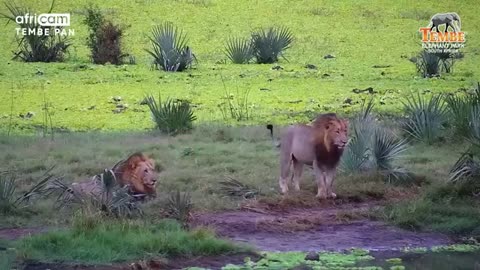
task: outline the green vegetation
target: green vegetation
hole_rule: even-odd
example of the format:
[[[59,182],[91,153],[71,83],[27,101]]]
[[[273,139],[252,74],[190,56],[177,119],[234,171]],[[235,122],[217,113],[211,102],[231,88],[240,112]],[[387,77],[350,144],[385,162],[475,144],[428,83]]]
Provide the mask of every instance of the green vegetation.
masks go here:
[[[409,229],[416,229],[429,230],[452,234],[468,235],[472,235],[476,236],[480,235],[479,227],[480,229],[480,209],[479,211],[480,202],[472,195],[472,186],[466,185],[437,184],[437,187],[433,187],[423,195],[416,199],[393,204],[387,207],[384,211],[384,218],[391,221],[397,225]]]
[[[264,257],[260,260],[256,262],[251,262],[247,257],[245,264],[241,266],[237,265],[227,265],[221,269],[224,270],[256,269],[288,269],[293,267],[308,266],[314,269],[342,269],[355,266],[358,262],[371,260],[374,258],[366,251],[359,253],[354,250],[352,252],[345,254],[330,252],[323,252],[319,253],[319,260],[305,260],[306,254],[302,252],[264,253]],[[375,267],[370,267],[368,268],[358,268],[361,269],[378,269]]]
[[[239,251],[240,249],[228,241],[215,238],[213,234],[203,229],[199,229],[188,232],[182,229],[180,225],[174,221],[164,220],[151,225],[140,222],[116,220],[112,221],[105,221],[90,227],[78,226],[70,230],[53,232],[27,237],[21,240],[17,245],[18,252],[22,258],[46,261],[78,261],[90,263],[105,263],[119,261],[125,261],[154,256],[187,256],[210,255]]]
[[[179,29],[169,22],[159,25],[153,27],[151,40],[153,48],[153,50],[146,50],[154,59],[153,64],[157,69],[172,72],[183,71],[188,68],[190,68],[194,60],[194,56],[188,44],[187,36]]]
[[[251,42],[254,55],[257,63],[262,64],[270,64],[278,62],[280,56],[284,57],[284,51],[291,47],[294,40],[293,35],[289,29],[285,27],[270,27],[272,28],[258,30],[252,33],[252,38]]]
[[[55,28],[51,26],[42,26],[31,21],[25,21],[19,24],[20,28],[28,28],[33,29],[37,33],[52,33],[49,35],[20,35],[16,37],[17,48],[12,59],[20,60],[26,62],[58,62],[63,61],[68,48],[72,45],[68,37],[65,37],[61,35],[53,35]],[[0,12],[0,17],[4,18],[15,25],[17,16],[23,16],[28,13],[33,14],[37,14],[31,7],[21,6],[17,6],[14,1],[9,2],[5,2],[5,6],[8,12]],[[51,13],[53,10],[55,1],[52,1],[50,8],[46,13]],[[60,26],[59,31],[63,30]]]
[[[0,25],[0,100],[8,101],[0,103],[0,126],[6,130],[12,121],[12,131],[34,133],[42,123],[41,115],[42,107],[38,100],[43,97],[43,90],[50,104],[54,130],[97,130],[108,131],[153,129],[148,108],[140,104],[146,93],[161,91],[163,97],[191,101],[199,123],[225,121],[217,105],[223,101],[224,83],[228,89],[250,90],[251,113],[254,117],[242,120],[241,124],[260,124],[266,123],[283,124],[299,121],[308,121],[311,116],[321,111],[333,111],[344,113],[357,111],[366,94],[356,94],[351,90],[372,87],[376,97],[377,111],[393,113],[403,110],[399,99],[411,92],[451,92],[468,88],[479,79],[479,56],[476,52],[480,39],[476,34],[468,35],[463,58],[456,61],[454,73],[444,73],[440,78],[425,79],[417,76],[415,66],[408,59],[420,52],[419,36],[415,35],[419,27],[426,26],[430,17],[436,13],[431,1],[414,3],[407,7],[401,2],[389,4],[387,9],[383,1],[311,2],[293,6],[289,1],[264,2],[252,1],[233,2],[227,1],[136,1],[130,2],[80,0],[76,2],[56,0],[54,11],[71,13],[71,28],[76,35],[69,37],[71,45],[63,63],[24,63],[12,60],[17,26],[12,23]],[[249,37],[257,29],[267,29],[274,25],[286,26],[296,38],[287,52],[288,62],[282,59],[275,65],[239,65],[228,63],[223,49],[230,37]],[[137,65],[91,65],[91,53],[84,41],[92,34],[83,22],[86,7],[91,3],[96,4],[101,12],[115,15],[116,21],[129,26],[122,40],[124,50],[135,56]],[[180,73],[159,72],[151,69],[152,57],[146,50],[153,50],[149,37],[153,25],[161,25],[166,22],[173,22],[175,26],[188,33],[189,45],[198,61],[194,68]],[[462,31],[473,32],[480,27],[480,22],[474,19],[479,10],[474,0],[445,3],[444,10],[454,10],[462,17]],[[130,106],[121,113],[113,114],[115,106],[110,99],[120,95]],[[38,11],[48,11],[50,3],[35,1],[28,5],[38,7]],[[142,12],[141,18],[132,16],[132,11]],[[9,13],[5,6],[0,5],[0,13]],[[34,117],[18,117],[33,112]],[[237,123],[236,119],[227,119],[227,123]],[[352,99],[351,103],[343,103],[347,99]]]
[[[225,52],[227,56],[233,63],[238,64],[245,64],[249,62],[253,57],[253,49],[251,45],[251,40],[247,39],[237,38],[230,38],[227,42]]]
[[[405,124],[405,129],[408,134],[415,139],[421,141],[431,144],[440,138],[443,125],[446,121],[447,108],[445,105],[444,97],[441,95],[434,95],[429,100],[425,100],[425,98],[418,93],[416,96],[414,95],[409,96],[404,103],[404,109],[408,119]]]
[[[154,122],[155,122],[158,129],[163,132],[170,135],[175,135],[180,133],[184,133],[191,130],[193,127],[193,123],[196,119],[192,110],[190,102],[180,101],[176,101],[169,99],[162,101],[160,95],[157,102],[153,96],[147,96],[145,100],[152,114]]]

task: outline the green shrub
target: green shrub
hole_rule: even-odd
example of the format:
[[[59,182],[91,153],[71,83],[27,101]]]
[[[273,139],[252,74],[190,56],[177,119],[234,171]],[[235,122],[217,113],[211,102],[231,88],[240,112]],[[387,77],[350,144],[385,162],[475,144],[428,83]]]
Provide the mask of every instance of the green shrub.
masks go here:
[[[424,50],[417,57],[415,62],[417,69],[417,71],[422,77],[427,78],[437,76],[439,76],[441,72],[441,61],[440,57],[433,53],[428,52]]]
[[[440,76],[442,72],[449,73],[453,73],[453,67],[457,59],[463,58],[463,54],[459,53],[441,52],[430,52],[423,50],[419,55],[412,60],[416,65],[417,71],[422,77],[427,78],[438,76]]]
[[[233,63],[238,64],[244,64],[249,62],[253,57],[253,50],[251,41],[247,39],[235,38],[230,38],[227,42],[225,52],[227,56]]]
[[[179,190],[169,195],[166,205],[166,210],[169,215],[169,217],[174,219],[180,222],[184,228],[188,228],[189,223],[191,219],[193,204],[191,199],[191,195],[188,193],[181,193]]]
[[[404,106],[404,109],[407,119],[403,128],[410,136],[417,140],[431,144],[441,136],[441,132],[446,119],[446,108],[443,96],[442,94],[433,95],[428,101],[418,93],[417,97],[413,94],[410,96],[403,102]]]
[[[187,44],[188,40],[186,34],[185,34],[171,23],[164,23],[164,24],[155,26],[152,31],[152,37],[150,37],[153,49],[146,51],[154,58],[153,63],[154,67],[167,71],[175,72],[184,70],[191,67],[195,58],[190,48]]]
[[[288,49],[291,45],[293,41],[293,36],[290,30],[286,27],[271,27],[267,29],[263,29],[253,32],[251,36],[253,49],[253,53],[256,58],[257,63],[273,63],[277,62],[280,56],[284,57],[283,52]]]
[[[379,124],[371,113],[374,107],[373,98],[367,103],[363,102],[361,113],[354,118],[351,122],[351,130],[350,141],[341,160],[341,170],[348,173],[353,173],[361,171],[366,172],[377,172],[384,176],[388,182],[404,182],[410,179],[410,174],[404,168],[395,167],[395,163],[407,149],[406,141],[398,138],[390,131]]]
[[[158,129],[163,132],[172,135],[174,135],[187,132],[193,128],[193,123],[196,119],[192,110],[190,103],[184,101],[180,101],[176,102],[168,98],[166,101],[161,101],[160,96],[157,102],[153,96],[149,96],[145,98],[145,99]]]
[[[477,83],[477,85],[473,92],[474,93],[463,95],[458,94],[452,95],[447,95],[445,99],[450,113],[449,115],[451,124],[455,127],[457,135],[467,137],[474,136],[472,126],[479,122],[474,119],[478,114],[480,103],[480,83]]]
[[[28,35],[17,36],[16,40],[18,45],[18,50],[14,54],[13,59],[18,59],[25,62],[58,62],[63,61],[64,55],[71,44],[68,36],[49,34],[51,35],[46,35],[26,34]],[[5,18],[10,22],[16,23],[15,18],[18,16],[23,16],[28,13],[31,14],[39,13],[25,7],[18,6],[17,7],[13,1],[9,3],[5,3],[6,7],[10,14],[0,14],[1,16]],[[53,34],[55,28],[57,29],[61,29],[61,27],[42,26],[33,22],[26,22],[18,25],[21,28],[35,29],[36,34],[40,31],[44,34],[46,30]],[[54,5],[54,1],[52,1],[52,5],[47,13],[51,13]]]
[[[0,172],[0,213],[5,214],[11,214],[28,206],[30,201],[33,197],[38,196],[44,195],[45,189],[50,180],[55,179],[48,173],[52,170],[50,168],[44,175],[41,180],[26,192],[21,195],[17,195],[16,179],[16,175],[12,172]]]

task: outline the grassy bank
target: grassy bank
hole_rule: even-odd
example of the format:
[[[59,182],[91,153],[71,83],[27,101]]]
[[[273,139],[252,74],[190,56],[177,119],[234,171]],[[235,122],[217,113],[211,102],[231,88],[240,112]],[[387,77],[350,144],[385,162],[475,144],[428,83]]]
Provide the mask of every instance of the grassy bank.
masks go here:
[[[138,259],[146,259],[150,257],[171,257],[180,256],[187,257],[203,255],[216,255],[245,250],[225,240],[218,239],[209,231],[205,229],[198,229],[191,231],[184,231],[177,222],[172,220],[165,220],[152,224],[146,224],[142,222],[112,220],[112,221],[98,221],[90,220],[95,224],[87,228],[83,222],[69,230],[54,232],[24,238],[16,245],[20,258],[37,260],[45,262],[54,261],[62,261],[91,263],[106,263],[132,261]]]
[[[438,11],[432,1],[405,4],[404,0],[386,4],[382,1],[353,1],[338,3],[323,1],[304,1],[292,6],[289,1],[245,1],[239,2],[208,0],[196,1],[142,1],[130,2],[81,0],[73,3],[69,1],[55,1],[55,12],[71,12],[71,28],[76,31],[65,63],[23,63],[11,60],[16,45],[14,41],[15,28],[13,24],[0,24],[0,100],[0,126],[5,127],[10,125],[19,132],[31,132],[43,123],[43,106],[47,102],[54,127],[73,130],[144,130],[152,127],[148,109],[139,104],[146,94],[162,92],[162,96],[188,100],[193,103],[199,123],[216,121],[236,123],[233,119],[224,119],[218,105],[227,103],[227,98],[240,99],[244,92],[249,91],[248,105],[253,117],[243,123],[286,123],[303,120],[319,111],[349,112],[358,108],[358,103],[367,94],[354,94],[351,90],[373,87],[381,112],[397,112],[401,107],[398,99],[411,91],[451,92],[463,88],[469,88],[479,77],[479,39],[475,32],[480,26],[475,14],[480,11],[474,0],[460,3],[445,3],[442,9],[459,13],[462,20],[462,30],[467,31],[467,43],[462,60],[456,62],[453,73],[438,78],[424,79],[417,76],[415,65],[408,60],[421,50],[417,29],[428,24],[429,18]],[[238,65],[229,63],[223,52],[227,39],[232,36],[246,37],[256,28],[283,25],[290,28],[295,38],[293,45],[285,54],[287,60],[280,60],[281,69],[271,69],[277,65]],[[82,24],[84,8],[90,3],[97,4],[108,16],[125,27],[124,51],[135,56],[137,64],[119,66],[90,64],[86,39],[88,35],[86,26]],[[171,20],[188,34],[189,44],[199,62],[195,68],[183,73],[167,73],[150,69],[151,59],[145,50],[150,48],[149,36],[153,25]],[[36,9],[39,13],[47,11],[49,2],[30,0],[23,3]],[[116,104],[112,103],[112,96],[122,96],[121,103],[129,108],[120,114],[113,114]],[[27,119],[18,116],[32,111],[34,116]],[[4,6],[0,4],[0,13],[8,12]],[[132,15],[132,11],[143,14],[141,18]],[[305,68],[307,64],[315,65],[316,69]],[[323,59],[332,54],[335,58]],[[347,98],[353,102],[344,103]]]

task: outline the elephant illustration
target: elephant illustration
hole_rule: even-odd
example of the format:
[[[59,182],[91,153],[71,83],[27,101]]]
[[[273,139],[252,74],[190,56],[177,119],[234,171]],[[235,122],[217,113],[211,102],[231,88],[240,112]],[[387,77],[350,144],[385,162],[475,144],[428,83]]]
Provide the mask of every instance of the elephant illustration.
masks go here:
[[[431,29],[431,31],[435,28],[438,33],[438,27],[443,24],[445,24],[445,32],[447,32],[449,26],[452,27],[454,32],[460,31],[461,25],[460,16],[456,13],[452,12],[450,13],[438,13],[433,16],[432,17],[429,26],[431,25],[430,31]],[[457,21],[458,28],[455,26],[454,21]]]

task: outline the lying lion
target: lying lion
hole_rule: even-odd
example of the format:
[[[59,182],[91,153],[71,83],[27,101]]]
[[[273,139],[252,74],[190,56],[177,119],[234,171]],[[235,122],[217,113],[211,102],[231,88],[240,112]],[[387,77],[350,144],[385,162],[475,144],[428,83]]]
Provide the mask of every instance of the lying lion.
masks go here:
[[[310,125],[299,124],[290,126],[285,130],[281,137],[280,146],[280,173],[279,184],[282,193],[287,194],[288,188],[287,178],[289,177],[292,164],[293,164],[293,173],[291,180],[296,190],[300,190],[300,182],[304,165],[309,165],[313,167],[315,177],[317,184],[318,191],[316,196],[323,199],[328,198],[335,198],[336,194],[333,191],[333,184],[338,164],[348,140],[348,120],[338,118],[335,113],[320,114]],[[273,139],[272,125],[266,126],[271,130]]]
[[[111,171],[113,172],[116,183],[121,187],[128,186],[130,193],[139,196],[145,196],[147,195],[155,197],[156,195],[156,184],[158,177],[155,167],[154,160],[141,153],[134,153],[125,160],[123,160],[114,165]],[[71,192],[74,193],[76,192],[84,194],[99,194],[102,192],[104,183],[102,183],[100,175],[96,175],[89,181],[77,183],[73,183],[71,187]]]

